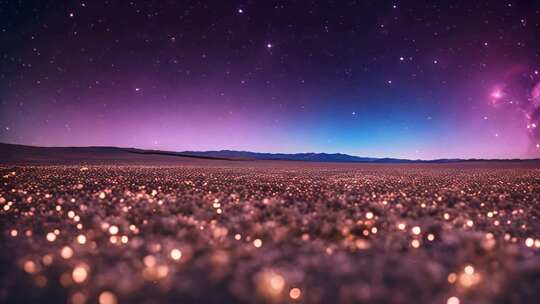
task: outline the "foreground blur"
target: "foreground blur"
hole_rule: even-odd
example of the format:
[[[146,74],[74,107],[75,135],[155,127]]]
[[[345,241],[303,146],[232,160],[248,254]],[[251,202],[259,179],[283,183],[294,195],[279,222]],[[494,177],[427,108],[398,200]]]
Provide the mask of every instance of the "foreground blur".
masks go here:
[[[92,166],[88,167],[5,167],[1,169],[0,208],[0,302],[11,303],[47,302],[83,304],[150,303],[339,303],[536,303],[540,296],[540,170],[532,168],[496,168],[492,165],[455,167],[430,165],[306,167],[295,165],[288,168],[197,168]]]

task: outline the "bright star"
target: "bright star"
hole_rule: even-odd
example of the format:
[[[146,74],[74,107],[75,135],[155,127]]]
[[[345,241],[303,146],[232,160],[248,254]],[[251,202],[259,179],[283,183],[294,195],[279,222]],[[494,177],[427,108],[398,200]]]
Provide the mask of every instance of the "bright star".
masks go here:
[[[491,95],[493,98],[498,99],[502,98],[503,97],[503,93],[499,90],[495,90]]]

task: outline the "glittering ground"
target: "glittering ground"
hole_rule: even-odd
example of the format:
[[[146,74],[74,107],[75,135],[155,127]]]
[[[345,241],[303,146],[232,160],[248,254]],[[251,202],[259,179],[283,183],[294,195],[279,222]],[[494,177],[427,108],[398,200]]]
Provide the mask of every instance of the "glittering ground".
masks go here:
[[[337,165],[305,166],[292,164],[288,166],[200,167],[151,167],[133,166],[1,167],[0,216],[0,301],[6,303],[256,303],[536,303],[540,297],[540,170],[531,166],[475,165]]]

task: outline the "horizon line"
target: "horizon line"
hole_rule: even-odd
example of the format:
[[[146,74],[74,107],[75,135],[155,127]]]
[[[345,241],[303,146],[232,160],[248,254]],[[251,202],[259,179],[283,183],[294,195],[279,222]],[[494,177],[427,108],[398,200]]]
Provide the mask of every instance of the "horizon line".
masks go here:
[[[403,161],[418,162],[433,162],[449,160],[458,161],[536,161],[534,160],[540,161],[540,158],[461,158],[457,157],[451,158],[451,157],[427,159],[419,159],[421,158],[414,159],[410,158],[390,157],[362,156],[355,155],[339,152],[332,153],[324,152],[294,152],[290,153],[280,152],[257,152],[245,150],[233,150],[229,149],[213,150],[184,150],[180,151],[172,150],[166,150],[135,147],[127,147],[103,145],[89,145],[81,146],[75,145],[63,146],[33,145],[4,142],[0,142],[0,145],[7,145],[28,147],[37,148],[104,148],[127,149],[146,151],[151,151],[169,153],[190,153],[188,152],[197,153],[220,152],[228,151],[233,152],[240,152],[260,154],[285,155],[317,154],[336,155],[342,155],[360,158],[369,158],[381,160],[387,159]]]

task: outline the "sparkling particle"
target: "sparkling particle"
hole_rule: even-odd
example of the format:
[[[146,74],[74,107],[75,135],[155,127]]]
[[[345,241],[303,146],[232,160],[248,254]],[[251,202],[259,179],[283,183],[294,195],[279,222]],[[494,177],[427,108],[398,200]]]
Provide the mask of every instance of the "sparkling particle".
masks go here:
[[[456,273],[450,273],[447,278],[447,279],[450,284],[454,284],[456,282],[457,278],[457,277]]]
[[[171,250],[170,255],[172,259],[177,261],[181,259],[182,255],[182,252],[178,249],[174,248],[176,249]]]
[[[88,272],[87,268],[89,268],[85,265],[78,265],[73,269],[72,274],[73,281],[76,283],[82,283],[86,280],[88,276]]]
[[[50,233],[47,233],[46,238],[49,242],[54,242],[56,239],[56,234],[52,232],[48,232]]]
[[[453,296],[449,298],[448,297],[447,304],[460,304],[460,300],[457,297]]]
[[[23,266],[24,271],[30,274],[32,274],[36,272],[37,271],[37,267],[35,263],[33,261],[29,260],[25,262]]]
[[[81,292],[76,292],[71,296],[71,300],[72,304],[84,304],[87,302],[87,298],[85,294]]]
[[[99,296],[99,304],[117,304],[117,300],[116,295],[109,291],[103,291]]]
[[[77,236],[77,242],[82,245],[86,243],[87,240],[85,235],[80,234],[80,235]]]
[[[290,290],[289,295],[291,299],[296,300],[300,298],[301,294],[301,290],[298,288],[295,287]]]
[[[43,256],[42,261],[45,266],[48,266],[52,264],[54,259],[52,255],[51,254],[47,254]]]
[[[143,263],[144,263],[146,267],[153,267],[155,266],[157,262],[155,257],[152,255],[148,255],[143,258]]]
[[[111,235],[115,235],[118,234],[119,230],[119,228],[117,226],[113,225],[109,227],[109,232]]]
[[[72,248],[68,246],[64,246],[61,250],[61,257],[65,259],[70,259],[73,255],[74,253]]]
[[[269,299],[275,299],[283,292],[286,283],[284,277],[280,274],[272,270],[264,270],[257,275],[257,290],[264,296]]]
[[[125,235],[121,236],[120,240],[122,244],[127,244],[129,240],[129,237]]]
[[[464,268],[458,279],[458,283],[465,288],[469,288],[479,283],[481,279],[481,275],[477,273],[472,265],[468,265],[464,267]]]

